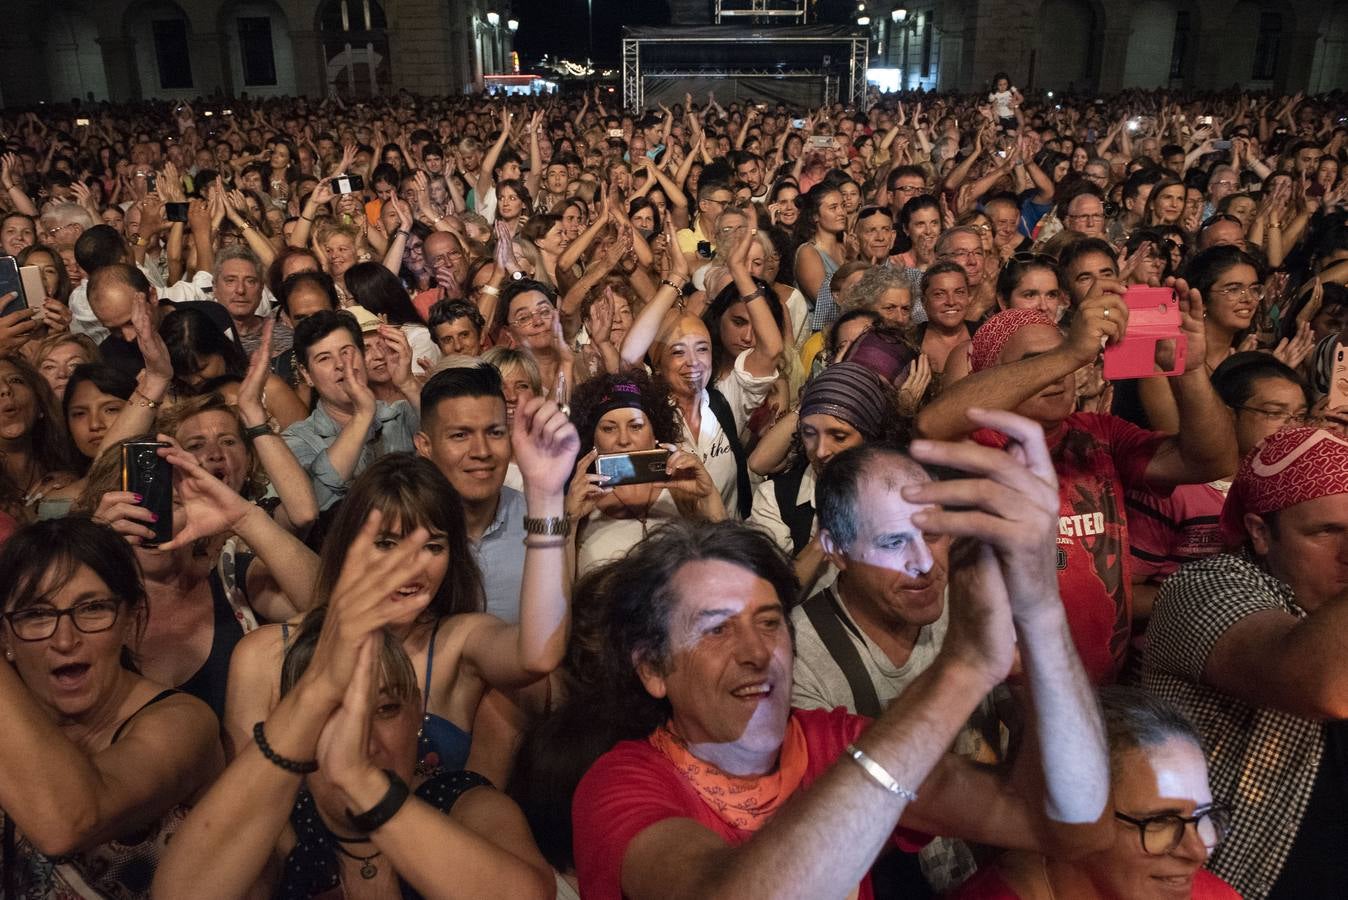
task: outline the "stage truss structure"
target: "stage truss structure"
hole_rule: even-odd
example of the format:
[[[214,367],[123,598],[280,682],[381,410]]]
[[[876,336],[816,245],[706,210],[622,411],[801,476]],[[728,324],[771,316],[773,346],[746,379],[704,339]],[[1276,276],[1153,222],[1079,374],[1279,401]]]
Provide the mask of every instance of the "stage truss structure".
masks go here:
[[[704,26],[693,29],[643,27],[625,29],[622,41],[622,92],[624,108],[634,110],[644,108],[644,84],[646,78],[736,77],[757,78],[815,79],[823,81],[824,101],[831,104],[842,100],[862,111],[866,110],[868,97],[866,73],[869,56],[869,35],[861,30],[843,35],[825,35],[809,33],[819,30],[811,27],[795,28],[789,26],[759,29],[727,28],[722,35],[711,31],[716,26]],[[718,66],[693,68],[685,66],[643,63],[641,49],[643,44],[742,44],[746,39],[796,45],[831,45],[846,44],[851,51],[841,65],[752,67]]]
[[[757,24],[805,24],[807,20],[807,0],[715,0],[715,22],[719,24],[746,18]]]

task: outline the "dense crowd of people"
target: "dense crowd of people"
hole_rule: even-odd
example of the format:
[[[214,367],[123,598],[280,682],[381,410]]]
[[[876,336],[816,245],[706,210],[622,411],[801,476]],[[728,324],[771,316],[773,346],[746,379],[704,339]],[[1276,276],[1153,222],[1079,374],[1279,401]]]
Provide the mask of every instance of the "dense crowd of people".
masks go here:
[[[1026,97],[1000,73],[982,95],[883,95],[809,111],[699,97],[645,111],[618,109],[600,89],[552,98],[281,99],[0,111],[0,280],[0,430],[0,806],[3,898],[620,897],[1341,898],[1348,871],[1348,333],[1348,109],[1333,98],[1133,93],[1107,97]]]

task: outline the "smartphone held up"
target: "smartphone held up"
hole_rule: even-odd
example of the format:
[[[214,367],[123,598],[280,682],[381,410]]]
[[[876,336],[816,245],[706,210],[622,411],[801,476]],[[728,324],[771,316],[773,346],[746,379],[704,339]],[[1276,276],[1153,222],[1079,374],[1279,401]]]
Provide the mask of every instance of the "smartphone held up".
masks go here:
[[[1185,371],[1187,344],[1181,325],[1182,315],[1179,302],[1172,288],[1135,285],[1128,288],[1123,299],[1129,310],[1127,329],[1122,341],[1106,348],[1103,355],[1103,375],[1108,381],[1176,375]]]

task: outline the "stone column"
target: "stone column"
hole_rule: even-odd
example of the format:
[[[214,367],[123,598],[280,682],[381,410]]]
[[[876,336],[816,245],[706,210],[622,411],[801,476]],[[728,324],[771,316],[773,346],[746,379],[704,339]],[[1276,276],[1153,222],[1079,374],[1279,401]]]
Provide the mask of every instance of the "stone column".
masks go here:
[[[117,103],[133,101],[141,99],[141,85],[136,58],[136,43],[133,39],[122,37],[101,37],[97,39],[102,52],[109,97],[112,102]]]
[[[1122,87],[1124,75],[1129,41],[1131,34],[1127,14],[1120,11],[1111,14],[1111,21],[1107,30],[1097,32],[1099,58],[1096,73],[1096,82],[1095,89],[1097,93],[1110,93],[1119,91]]]
[[[192,33],[188,40],[193,75],[194,89],[203,96],[211,94],[226,88],[228,82],[225,76],[225,58],[227,54],[227,42],[223,34],[215,33]]]
[[[326,59],[323,51],[320,32],[311,30],[291,30],[289,34],[292,48],[296,89],[300,95],[321,98],[327,95]]]
[[[452,91],[451,29],[441,3],[436,0],[402,0],[396,17],[390,16],[388,33],[390,50],[393,90],[403,89],[426,94],[446,94]]]

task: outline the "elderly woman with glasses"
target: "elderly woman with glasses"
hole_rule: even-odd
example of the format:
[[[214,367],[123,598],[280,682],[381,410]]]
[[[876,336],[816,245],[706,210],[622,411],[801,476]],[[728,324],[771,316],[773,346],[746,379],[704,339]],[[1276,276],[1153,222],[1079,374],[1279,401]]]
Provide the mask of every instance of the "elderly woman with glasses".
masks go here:
[[[1057,897],[1090,900],[1173,897],[1200,900],[1235,900],[1240,894],[1203,867],[1210,852],[1227,834],[1231,817],[1227,807],[1211,798],[1205,757],[1196,729],[1177,711],[1161,700],[1136,689],[1111,688],[1101,691],[1101,705],[1110,754],[1114,829],[1114,840],[1109,846],[1079,859],[1066,860],[1020,851],[1004,854],[996,864],[983,869],[953,895],[954,900],[1010,900]]]
[[[7,662],[0,671],[0,820],[4,820],[6,897],[146,897],[157,862],[191,804],[204,793],[224,765],[217,720],[205,703],[138,674],[134,651],[147,622],[147,599],[131,547],[111,528],[75,517],[38,522],[15,533],[0,552],[0,602],[4,611],[0,635]]]
[[[561,398],[563,402],[574,382],[572,357],[563,339],[554,294],[545,284],[529,279],[519,279],[509,283],[501,292],[492,323],[492,331],[498,342],[506,341],[510,345],[528,352],[537,364],[540,372],[544,396]]]

